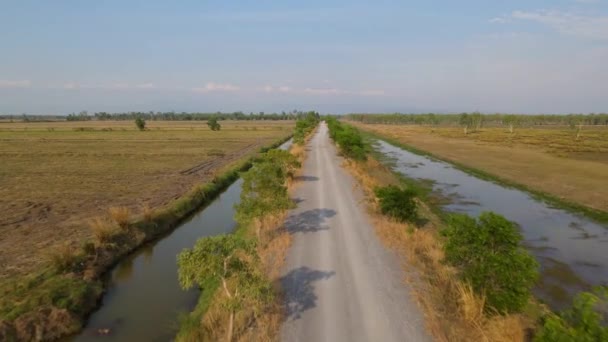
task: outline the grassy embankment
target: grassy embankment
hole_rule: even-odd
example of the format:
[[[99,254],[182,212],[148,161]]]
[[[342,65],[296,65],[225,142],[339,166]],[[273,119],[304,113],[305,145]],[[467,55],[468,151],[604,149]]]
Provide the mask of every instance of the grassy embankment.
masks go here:
[[[236,207],[236,217],[239,224],[237,230],[232,234],[200,239],[194,248],[181,253],[179,259],[180,281],[184,287],[198,286],[203,290],[194,312],[182,317],[176,341],[226,340],[253,341],[266,341],[277,340],[277,334],[283,318],[283,308],[280,285],[280,271],[292,239],[283,226],[288,210],[295,205],[287,194],[297,185],[296,174],[305,157],[305,142],[312,133],[318,121],[313,118],[308,122],[302,120],[297,123],[294,144],[288,152],[274,151],[260,157],[249,171],[243,174],[244,183],[240,202]]]
[[[0,336],[3,340],[51,339],[77,331],[82,323],[82,318],[95,307],[103,288],[100,276],[120,258],[146,242],[166,233],[192,212],[211,199],[238,178],[239,172],[248,168],[252,163],[246,160],[264,145],[284,141],[289,133],[289,125],[233,123],[225,131],[210,133],[202,125],[183,127],[171,123],[159,123],[156,130],[153,124],[150,131],[135,132],[124,126],[124,123],[86,123],[92,130],[75,129],[67,126],[52,127],[52,129],[35,129],[26,125],[25,127],[3,127],[3,151],[9,163],[3,163],[3,181],[10,191],[2,206],[8,205],[12,197],[32,198],[34,201],[53,198],[51,205],[90,200],[95,201],[95,194],[106,195],[106,190],[117,196],[116,204],[110,200],[99,200],[93,204],[98,208],[80,214],[98,217],[88,223],[76,220],[70,231],[31,224],[29,228],[44,231],[24,241],[12,243],[11,251],[20,250],[20,254],[35,254],[35,261],[27,267],[15,267],[12,273],[3,274],[0,285]],[[149,187],[159,191],[154,183],[140,183],[139,177],[151,182],[169,177],[182,193],[171,193],[171,199],[158,199],[156,206],[144,205],[133,195],[139,191],[150,196]],[[59,180],[85,185],[76,188],[65,186],[63,192],[54,192],[44,187],[36,191],[26,191],[31,184],[20,185],[19,181],[48,182],[51,187]],[[2,243],[7,243],[24,226],[11,226],[12,230],[2,229]],[[203,161],[194,171],[184,174],[179,171],[192,166],[192,161]],[[43,244],[50,238],[54,247],[30,248],[28,244]],[[114,188],[108,179],[118,182],[121,188]],[[168,162],[178,161],[163,169],[159,166]],[[108,181],[106,187],[95,176]],[[10,205],[18,212],[19,202]],[[139,215],[132,214],[134,207],[139,209]],[[10,255],[19,259],[19,251]],[[10,143],[23,142],[27,147]],[[98,187],[87,186],[89,180]],[[11,258],[2,261],[10,265]],[[112,205],[106,215],[102,212]]]
[[[483,128],[479,131],[464,135],[461,129],[455,128],[365,124],[352,123],[367,134],[414,153],[445,161],[470,174],[480,178],[525,191],[553,206],[580,213],[604,223],[608,223],[608,187],[604,186],[608,181],[608,129],[604,127],[586,128],[577,142],[573,136],[572,132],[565,128],[524,128],[516,130],[513,135],[502,128]]]
[[[463,215],[447,215],[429,200],[430,190],[426,184],[403,178],[372,157],[349,159],[345,165],[359,181],[368,198],[368,206],[380,239],[404,258],[404,268],[409,276],[408,281],[415,287],[415,297],[426,313],[428,328],[437,339],[444,341],[467,341],[471,340],[488,341],[598,341],[608,339],[607,315],[608,288],[597,288],[592,292],[582,292],[574,299],[572,307],[560,313],[554,313],[531,297],[530,289],[533,284],[536,264],[531,256],[521,247],[521,237],[515,226],[499,216],[491,213],[482,214],[478,221]],[[413,189],[418,195],[418,214],[413,216],[408,224],[380,214],[390,208],[394,212],[400,208],[412,208],[406,194],[411,194]],[[394,197],[385,202],[386,193],[377,189],[397,189],[404,186],[400,201]],[[340,146],[360,139],[335,139]]]
[[[404,179],[381,163],[371,154],[354,158],[345,153],[348,158],[345,163],[346,169],[354,175],[366,195],[368,209],[378,235],[383,243],[401,256],[406,277],[405,281],[413,287],[414,291],[413,295],[425,314],[428,330],[439,341],[525,341],[535,328],[539,318],[546,309],[531,300],[521,312],[499,314],[487,305],[485,295],[477,292],[461,276],[462,271],[446,262],[445,239],[440,232],[446,228],[446,221],[438,215],[440,209],[427,202],[429,193],[425,185]],[[417,214],[414,222],[400,222],[381,213],[380,202],[374,190],[391,185],[413,189],[417,195]],[[343,146],[353,141],[364,141],[361,137],[357,139],[335,139],[341,150],[345,151]]]

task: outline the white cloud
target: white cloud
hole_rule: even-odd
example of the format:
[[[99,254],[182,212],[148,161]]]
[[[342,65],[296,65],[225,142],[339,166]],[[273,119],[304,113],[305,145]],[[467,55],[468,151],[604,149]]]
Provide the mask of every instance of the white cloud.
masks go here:
[[[350,92],[341,89],[333,88],[306,88],[302,91],[307,94],[326,95],[340,95],[347,94]]]
[[[31,86],[31,82],[28,80],[0,80],[0,88],[26,88]]]
[[[240,87],[234,85],[228,84],[219,84],[211,82],[208,82],[204,87],[200,87],[192,88],[192,91],[197,92],[202,92],[202,93],[218,91],[236,91],[240,90]]]
[[[387,93],[383,90],[364,90],[359,92],[359,95],[366,96],[385,96],[386,94]]]
[[[511,19],[507,17],[496,17],[489,20],[490,23],[499,24],[505,24],[511,22]]]
[[[153,89],[157,87],[152,83],[143,83],[141,84],[136,85],[136,88],[141,89]]]
[[[592,16],[580,15],[568,12],[546,10],[533,12],[527,11],[514,11],[510,17],[504,19],[526,20],[536,22],[547,26],[561,33],[574,36],[598,40],[608,40],[608,16]]]
[[[288,86],[273,86],[267,85],[258,89],[260,90],[269,93],[287,93],[292,92],[292,88]]]
[[[72,82],[67,82],[69,83],[65,83],[63,86],[64,89],[75,89],[80,88],[79,84]]]
[[[115,84],[111,84],[109,87],[103,86],[99,86],[99,88],[103,88],[118,89],[126,89],[130,88],[129,84],[125,83],[113,83]]]

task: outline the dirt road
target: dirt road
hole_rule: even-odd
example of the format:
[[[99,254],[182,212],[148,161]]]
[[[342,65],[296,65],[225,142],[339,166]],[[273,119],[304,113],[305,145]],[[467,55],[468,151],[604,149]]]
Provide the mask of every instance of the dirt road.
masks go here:
[[[342,161],[329,138],[327,126],[323,123],[307,147],[309,151],[303,170],[302,183],[296,191],[298,206],[288,217],[287,227],[295,237],[283,272],[282,285],[286,296],[287,319],[281,331],[282,341],[430,341],[424,327],[423,317],[415,303],[411,301],[397,258],[382,246],[376,237],[361,201],[363,195],[355,185],[355,180],[340,167]]]

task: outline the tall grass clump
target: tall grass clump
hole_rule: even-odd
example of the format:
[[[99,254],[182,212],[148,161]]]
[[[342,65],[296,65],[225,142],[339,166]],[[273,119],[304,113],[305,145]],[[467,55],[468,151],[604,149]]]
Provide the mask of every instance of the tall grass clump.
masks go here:
[[[54,249],[50,252],[48,257],[54,270],[59,273],[63,273],[73,271],[78,265],[82,261],[83,257],[81,253],[68,243],[64,243]]]
[[[89,226],[92,232],[95,239],[99,245],[103,245],[109,243],[111,243],[114,239],[120,232],[119,228],[112,223],[99,217],[93,219],[89,222]]]
[[[522,237],[514,224],[497,214],[490,212],[483,212],[477,220],[465,215],[453,215],[450,219],[447,227],[443,232],[446,238],[444,247],[445,253],[445,260],[450,264],[458,268],[464,281],[470,283],[476,292],[485,295],[487,302],[487,308],[500,313],[520,312],[528,302],[531,289],[538,278],[538,263],[521,245]]]
[[[608,287],[600,287],[591,292],[584,292],[577,295],[574,300],[571,308],[559,314],[550,314],[545,318],[542,326],[538,332],[534,340],[537,342],[568,342],[573,341],[577,342],[608,341]]]
[[[394,185],[390,185],[385,187],[376,188],[374,192],[379,201],[379,206],[381,213],[397,220],[400,222],[414,222],[417,218],[417,204],[415,200],[416,193],[411,189],[403,189]]]
[[[338,144],[343,154],[347,157],[359,161],[368,159],[367,158],[364,141],[360,132],[355,128],[351,126],[343,124],[334,118],[330,117],[326,119],[330,133],[330,137]]]
[[[129,227],[131,219],[131,213],[129,208],[125,207],[111,207],[108,211],[111,219],[120,227],[123,229],[125,229]]]

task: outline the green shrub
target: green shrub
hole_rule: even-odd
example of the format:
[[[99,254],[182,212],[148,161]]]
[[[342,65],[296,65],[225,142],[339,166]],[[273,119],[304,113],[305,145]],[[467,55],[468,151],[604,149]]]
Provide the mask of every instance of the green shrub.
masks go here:
[[[375,193],[379,200],[381,213],[396,219],[401,222],[412,221],[416,220],[417,216],[417,205],[415,198],[416,193],[410,189],[402,189],[393,185],[375,189]]]
[[[471,284],[476,292],[485,294],[489,308],[493,308],[499,312],[516,312],[521,310],[526,304],[529,298],[531,289],[538,277],[538,265],[535,259],[524,249],[520,245],[522,237],[515,225],[498,214],[490,212],[483,212],[477,220],[465,215],[455,215],[451,217],[448,226],[443,232],[447,239],[444,246],[446,261],[451,264],[460,268],[462,278]]]
[[[328,118],[327,121],[330,132],[330,137],[339,145],[342,152],[346,157],[356,160],[366,160],[366,152],[363,138],[359,131],[352,126],[344,125],[334,118]]]
[[[296,121],[296,126],[293,138],[293,142],[300,145],[304,143],[305,137],[318,125],[319,121],[319,114],[315,112],[309,112],[304,118]]]
[[[237,212],[236,217],[239,222],[245,223],[253,219],[292,208],[293,204],[288,194],[286,184],[287,177],[293,173],[298,164],[297,160],[288,151],[272,150],[265,154],[246,172],[242,176],[243,182],[240,202],[236,207]]]
[[[272,285],[264,276],[259,267],[259,258],[256,252],[255,243],[250,240],[246,240],[234,234],[203,238],[198,240],[193,249],[187,249],[178,254],[178,273],[180,285],[186,290],[195,286],[201,287],[206,285],[214,278],[220,279],[222,286],[223,307],[230,315],[230,322],[233,322],[236,312],[245,308],[254,310],[262,304],[270,302],[273,297]],[[229,322],[226,341],[232,341],[233,325]]]
[[[588,292],[584,292],[578,295],[574,300],[573,307],[559,315],[551,314],[545,318],[544,323],[535,338],[536,342],[579,342],[608,341],[608,288],[604,287],[596,288],[592,293]]]
[[[146,125],[146,121],[141,117],[137,117],[135,120],[136,127],[141,131],[143,131],[144,130]]]
[[[221,126],[218,121],[217,117],[211,117],[207,122],[207,124],[212,131],[219,131],[221,128]]]

